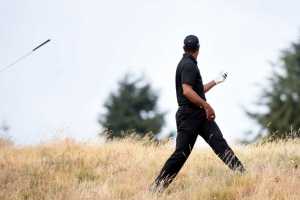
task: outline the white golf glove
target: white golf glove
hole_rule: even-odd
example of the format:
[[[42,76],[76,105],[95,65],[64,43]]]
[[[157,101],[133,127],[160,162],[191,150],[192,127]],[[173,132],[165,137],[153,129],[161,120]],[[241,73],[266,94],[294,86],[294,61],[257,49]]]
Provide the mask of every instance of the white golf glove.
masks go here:
[[[214,80],[216,84],[216,85],[221,83],[224,82],[227,77],[228,72],[223,72],[223,69],[221,72]]]

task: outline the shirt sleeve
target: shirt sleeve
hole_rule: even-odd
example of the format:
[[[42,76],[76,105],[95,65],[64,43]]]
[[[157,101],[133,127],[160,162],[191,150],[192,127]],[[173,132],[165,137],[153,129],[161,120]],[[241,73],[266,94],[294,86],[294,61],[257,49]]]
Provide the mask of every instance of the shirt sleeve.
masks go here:
[[[197,75],[197,69],[194,64],[191,63],[187,63],[183,68],[182,72],[181,73],[181,84],[185,84],[194,85],[196,81]]]

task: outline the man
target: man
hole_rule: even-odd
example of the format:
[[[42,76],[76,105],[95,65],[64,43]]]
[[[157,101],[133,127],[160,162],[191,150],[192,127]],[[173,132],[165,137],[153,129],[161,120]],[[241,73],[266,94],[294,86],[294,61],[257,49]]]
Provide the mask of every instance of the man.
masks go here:
[[[185,38],[183,48],[185,52],[177,67],[176,74],[176,86],[177,100],[179,107],[176,116],[177,131],[176,148],[174,152],[166,162],[154,183],[152,189],[154,191],[161,191],[169,185],[178,173],[190,154],[196,141],[198,135],[200,135],[210,146],[220,158],[230,169],[235,171],[244,172],[245,170],[242,164],[228,145],[215,121],[216,115],[212,107],[206,102],[205,93],[209,91],[214,86],[225,81],[228,72],[219,74],[213,81],[203,85],[201,75],[197,65],[197,59],[199,52],[200,45],[197,37],[193,35],[190,35]]]

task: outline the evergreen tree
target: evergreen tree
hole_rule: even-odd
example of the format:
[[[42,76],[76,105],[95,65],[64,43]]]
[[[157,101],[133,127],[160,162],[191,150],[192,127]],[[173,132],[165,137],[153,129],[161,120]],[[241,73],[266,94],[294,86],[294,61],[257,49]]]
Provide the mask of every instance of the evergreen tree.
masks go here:
[[[131,76],[127,74],[118,84],[119,87],[117,93],[111,93],[103,106],[107,109],[107,113],[99,117],[99,123],[104,127],[108,125],[108,129],[113,131],[111,136],[110,134],[110,138],[117,137],[122,137],[122,132],[126,133],[135,130],[136,133],[143,136],[150,132],[154,134],[159,134],[162,128],[165,123],[164,116],[165,113],[157,111],[157,106],[158,94],[152,90],[150,84],[148,83],[141,85],[142,81],[141,78],[136,80],[130,81]]]
[[[296,43],[292,43],[289,49],[282,52],[280,59],[280,63],[276,65],[273,65],[275,69],[269,79],[269,85],[271,86],[263,90],[262,96],[258,105],[262,105],[267,107],[268,111],[262,114],[256,113],[252,113],[248,112],[248,115],[257,121],[263,128],[268,126],[269,134],[271,134],[278,138],[284,138],[288,135],[285,133],[291,133],[291,126],[294,131],[292,132],[293,136],[298,137],[300,136],[299,132],[300,124],[300,78],[300,40]]]

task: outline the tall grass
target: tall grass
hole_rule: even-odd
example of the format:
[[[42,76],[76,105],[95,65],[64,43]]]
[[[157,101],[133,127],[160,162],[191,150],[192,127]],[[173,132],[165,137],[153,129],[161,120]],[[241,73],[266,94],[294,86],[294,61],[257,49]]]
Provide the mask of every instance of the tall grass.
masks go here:
[[[173,151],[174,145],[170,142],[156,145],[148,140],[133,140],[129,137],[124,139],[111,141],[105,144],[99,145],[88,142],[78,142],[71,138],[65,139],[56,139],[36,145],[16,147],[12,145],[0,145],[0,199],[88,199],[101,199],[105,200],[116,199],[132,199],[136,200],[159,199],[183,200],[188,199],[273,199],[300,199],[300,143],[299,139],[279,140],[270,142],[262,141],[244,146],[232,147],[247,169],[247,174],[238,174],[230,171],[208,147],[195,148],[183,168],[168,189],[159,196],[149,193],[148,188],[158,174],[163,164]]]

